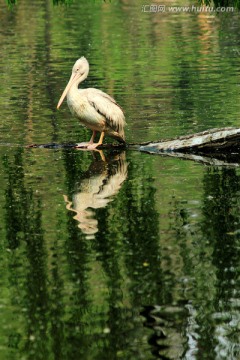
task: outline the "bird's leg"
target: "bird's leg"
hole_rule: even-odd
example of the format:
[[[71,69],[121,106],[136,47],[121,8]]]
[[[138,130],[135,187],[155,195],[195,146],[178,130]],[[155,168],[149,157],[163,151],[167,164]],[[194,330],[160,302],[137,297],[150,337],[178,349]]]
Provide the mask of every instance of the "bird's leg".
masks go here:
[[[105,133],[103,132],[102,131],[97,145],[102,145]]]
[[[94,139],[96,135],[96,131],[93,131],[91,138],[89,141],[90,142],[85,142],[79,143],[74,147],[78,148],[88,148],[88,146],[93,144]]]
[[[104,136],[105,134],[106,133],[102,132],[101,133],[98,143],[93,143],[88,146],[87,145],[87,149],[92,150],[96,149],[99,145],[102,145]]]
[[[93,130],[92,136],[89,142],[89,144],[93,144],[95,136],[96,136],[96,131]]]

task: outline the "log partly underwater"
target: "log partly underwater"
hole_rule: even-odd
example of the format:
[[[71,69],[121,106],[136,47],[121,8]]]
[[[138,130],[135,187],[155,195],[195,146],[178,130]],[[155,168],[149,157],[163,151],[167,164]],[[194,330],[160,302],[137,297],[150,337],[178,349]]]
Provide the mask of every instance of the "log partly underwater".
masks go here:
[[[178,157],[198,161],[206,163],[205,159],[208,158],[208,164],[211,157],[211,164],[220,165],[230,163],[235,165],[240,164],[240,128],[226,127],[224,128],[216,128],[188,135],[186,135],[171,139],[161,140],[151,142],[118,144],[103,144],[98,146],[98,150],[102,150],[106,149],[115,151],[124,149],[135,150],[148,153],[165,155]],[[34,144],[26,146],[29,148],[47,148],[51,149],[62,148],[75,148],[77,144],[73,143],[58,144],[54,143],[50,143],[46,144]]]

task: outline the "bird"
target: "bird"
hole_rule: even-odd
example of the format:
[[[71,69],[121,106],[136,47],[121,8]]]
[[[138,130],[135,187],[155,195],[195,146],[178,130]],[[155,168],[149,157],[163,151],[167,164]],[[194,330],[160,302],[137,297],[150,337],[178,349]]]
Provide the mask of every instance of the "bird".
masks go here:
[[[72,69],[72,74],[67,85],[60,98],[57,107],[59,109],[65,97],[67,96],[67,100],[68,106],[73,116],[77,117],[82,125],[92,130],[92,135],[90,141],[77,144],[77,147],[84,147],[88,149],[93,150],[103,143],[104,136],[106,135],[111,137],[124,144],[126,143],[124,131],[125,121],[125,117],[122,109],[118,103],[110,96],[106,93],[98,89],[94,88],[79,89],[77,86],[87,78],[89,71],[89,65],[88,60],[84,57],[80,57],[75,63]],[[94,143],[94,140],[97,132],[100,132],[99,142]]]

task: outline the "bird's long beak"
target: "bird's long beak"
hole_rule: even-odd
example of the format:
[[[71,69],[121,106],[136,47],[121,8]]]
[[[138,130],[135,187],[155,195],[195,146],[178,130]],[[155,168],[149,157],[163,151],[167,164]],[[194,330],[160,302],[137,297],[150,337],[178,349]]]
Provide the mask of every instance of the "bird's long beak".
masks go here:
[[[61,105],[64,99],[74,82],[78,76],[78,74],[76,73],[72,73],[72,74],[66,87],[62,94],[57,106],[57,108],[58,110]]]

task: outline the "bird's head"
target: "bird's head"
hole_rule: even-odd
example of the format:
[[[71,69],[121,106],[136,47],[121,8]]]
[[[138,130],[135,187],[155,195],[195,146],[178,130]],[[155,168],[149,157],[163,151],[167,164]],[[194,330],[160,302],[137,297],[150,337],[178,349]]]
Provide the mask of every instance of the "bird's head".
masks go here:
[[[66,87],[62,94],[62,95],[58,103],[57,108],[58,109],[61,105],[65,97],[70,89],[73,85],[77,85],[76,86],[87,78],[89,70],[89,64],[86,58],[84,57],[80,57],[75,63],[72,69],[72,74]]]
[[[72,73],[80,75],[86,74],[86,78],[87,77],[89,70],[89,64],[86,58],[84,57],[80,57],[75,63],[72,69]]]

